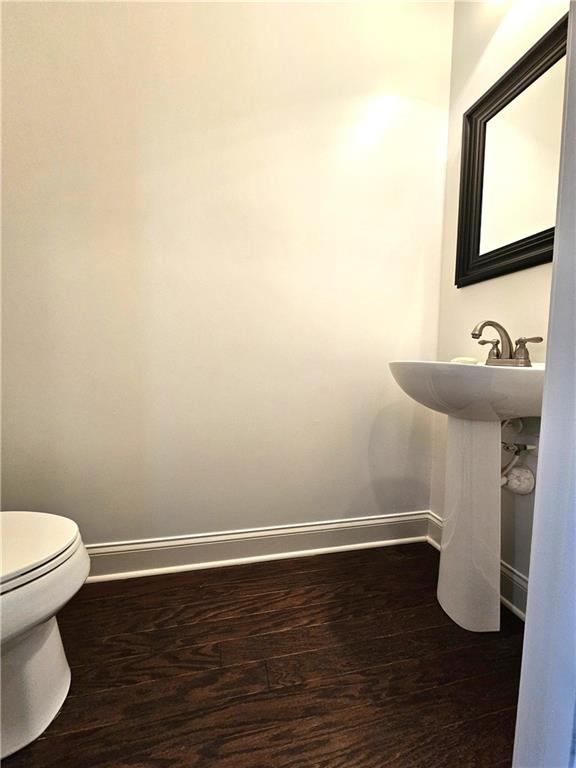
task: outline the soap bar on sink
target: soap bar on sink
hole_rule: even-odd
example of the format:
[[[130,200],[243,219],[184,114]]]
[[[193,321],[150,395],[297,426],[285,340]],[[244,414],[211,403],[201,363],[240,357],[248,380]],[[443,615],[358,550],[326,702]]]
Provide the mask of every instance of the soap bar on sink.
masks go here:
[[[465,364],[471,365],[475,365],[479,363],[477,359],[472,357],[460,356],[461,357],[456,357],[451,360],[450,362]]]

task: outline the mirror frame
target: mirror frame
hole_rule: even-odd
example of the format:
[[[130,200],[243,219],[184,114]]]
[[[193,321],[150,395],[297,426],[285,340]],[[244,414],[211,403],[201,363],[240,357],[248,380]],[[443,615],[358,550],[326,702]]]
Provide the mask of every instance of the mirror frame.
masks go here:
[[[485,124],[566,54],[567,42],[568,13],[558,22],[463,115],[463,123],[455,284],[459,288],[519,270],[551,261],[553,253],[554,227],[533,234],[485,253],[480,254],[480,240],[486,132]]]

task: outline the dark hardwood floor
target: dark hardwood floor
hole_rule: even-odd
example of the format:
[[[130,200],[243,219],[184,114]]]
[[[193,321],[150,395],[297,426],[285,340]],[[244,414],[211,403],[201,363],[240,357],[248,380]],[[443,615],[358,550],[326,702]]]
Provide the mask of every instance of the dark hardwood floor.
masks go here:
[[[4,762],[5,768],[263,768],[453,768],[510,766],[522,643],[522,622],[504,609],[501,633],[472,634],[454,625],[435,602],[438,552],[424,543],[225,568],[86,585],[58,617],[72,672],[72,690],[60,714],[40,739]]]

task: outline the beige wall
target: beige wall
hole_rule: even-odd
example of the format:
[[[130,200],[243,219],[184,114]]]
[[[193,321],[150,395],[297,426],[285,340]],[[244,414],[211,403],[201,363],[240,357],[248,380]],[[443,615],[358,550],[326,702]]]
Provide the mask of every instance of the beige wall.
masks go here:
[[[519,336],[546,335],[547,328],[551,273],[551,265],[543,265],[459,289],[454,286],[462,114],[555,23],[568,11],[568,2],[527,3],[521,0],[506,3],[482,2],[457,2],[455,6],[449,130],[438,345],[439,359],[450,359],[458,355],[471,355],[482,359],[486,353],[469,335],[477,321],[494,318],[504,324],[515,339]],[[526,574],[528,564],[533,495],[522,500],[504,491],[503,558]],[[442,449],[444,420],[438,418],[438,440],[434,458],[435,462],[432,507],[438,514],[442,514],[443,454]],[[531,348],[532,358],[537,361],[545,360],[545,343]]]
[[[4,507],[37,509],[65,514],[77,519],[88,542],[134,539],[423,509],[429,506],[431,448],[429,415],[400,392],[387,370],[389,359],[435,357],[452,18],[452,4],[335,4],[5,3],[4,8],[4,447]],[[448,217],[441,340],[443,355],[465,351],[470,323],[491,313],[525,334],[543,331],[548,267],[514,278],[515,300],[524,285],[539,297],[514,314],[498,281],[456,294],[446,285],[451,249]],[[457,160],[452,127],[448,204],[452,198]],[[456,82],[452,105],[468,101],[470,91]]]

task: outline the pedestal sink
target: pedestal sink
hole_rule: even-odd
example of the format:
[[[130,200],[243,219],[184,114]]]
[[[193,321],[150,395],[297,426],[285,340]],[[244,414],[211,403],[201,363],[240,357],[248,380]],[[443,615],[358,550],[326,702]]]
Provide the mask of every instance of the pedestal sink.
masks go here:
[[[538,364],[525,368],[502,366],[466,365],[457,363],[412,361],[390,362],[391,373],[403,391],[422,405],[448,416],[444,521],[438,587],[438,599],[445,611],[461,626],[472,631],[495,631],[499,629],[500,603],[500,459],[501,421],[512,418],[540,416],[544,379],[544,364]]]

